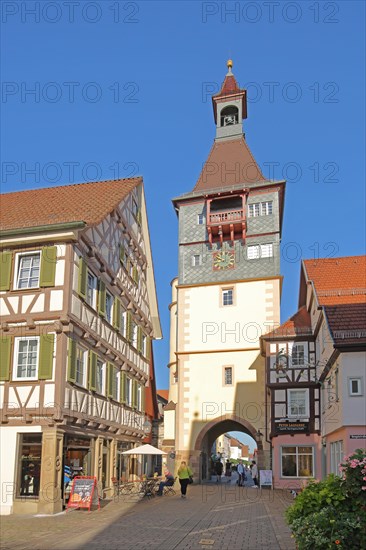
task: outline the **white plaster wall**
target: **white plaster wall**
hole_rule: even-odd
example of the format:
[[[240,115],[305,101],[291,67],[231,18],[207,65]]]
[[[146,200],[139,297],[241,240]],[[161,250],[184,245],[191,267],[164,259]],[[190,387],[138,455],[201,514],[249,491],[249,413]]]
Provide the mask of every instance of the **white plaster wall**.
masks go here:
[[[347,426],[364,426],[366,422],[366,352],[354,352],[350,353],[342,353],[341,357],[340,374],[341,376],[340,383],[343,399],[343,425]],[[363,395],[359,396],[350,396],[349,394],[348,379],[353,377],[362,378]]]
[[[175,439],[175,413],[174,409],[169,411],[164,411],[164,439]]]
[[[246,283],[241,283],[181,289],[179,293],[178,312],[180,326],[179,343],[179,351],[201,351],[237,348],[248,348],[259,347],[259,337],[268,331],[268,322],[269,314],[267,310],[268,305],[266,291],[266,281],[257,281]],[[221,289],[234,287],[234,306],[221,306],[222,300]],[[182,339],[182,326],[184,322],[184,336]],[[182,315],[189,316],[183,320]]]
[[[62,310],[63,304],[63,290],[52,290],[50,293],[50,310],[53,311],[57,311]]]
[[[17,434],[20,433],[37,433],[41,432],[41,426],[23,427],[3,427],[1,429],[0,465],[0,478],[1,490],[0,515],[7,515],[12,513],[13,499],[16,488],[15,486],[16,464],[16,456]]]

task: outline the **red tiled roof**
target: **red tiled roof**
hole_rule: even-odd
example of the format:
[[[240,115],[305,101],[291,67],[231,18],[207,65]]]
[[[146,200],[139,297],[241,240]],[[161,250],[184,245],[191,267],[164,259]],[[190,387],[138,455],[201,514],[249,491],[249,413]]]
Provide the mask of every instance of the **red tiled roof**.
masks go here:
[[[234,93],[243,91],[239,88],[239,87],[236,80],[234,75],[232,74],[227,74],[222,85],[220,92],[214,96],[215,98],[228,95]]]
[[[296,313],[277,328],[263,336],[263,339],[280,338],[295,337],[301,335],[312,335],[310,315],[305,306],[302,306]]]
[[[307,279],[313,282],[319,305],[330,305],[341,304],[362,303],[366,303],[366,256],[352,256],[348,257],[334,258],[311,260],[304,260],[303,264],[305,268]]]
[[[243,183],[252,183],[265,180],[244,138],[220,141],[214,143],[198,180],[193,191],[219,188],[236,185]]]
[[[366,345],[366,303],[355,303],[351,304],[341,304],[324,307],[325,312],[335,345],[360,344]]]
[[[76,184],[22,191],[4,194],[0,195],[0,230],[8,230],[80,221],[90,224],[98,223],[119,204],[126,195],[142,182],[141,177]]]
[[[168,401],[169,399],[169,390],[165,389],[160,390],[158,389],[156,393],[164,399]]]

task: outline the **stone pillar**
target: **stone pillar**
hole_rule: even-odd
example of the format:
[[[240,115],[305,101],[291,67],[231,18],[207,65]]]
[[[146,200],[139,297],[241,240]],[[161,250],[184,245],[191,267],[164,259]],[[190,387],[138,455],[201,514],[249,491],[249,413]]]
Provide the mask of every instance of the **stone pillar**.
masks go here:
[[[62,464],[63,442],[63,432],[58,432],[56,428],[47,428],[43,430],[42,447],[41,471],[40,482],[40,489],[38,507],[38,513],[51,514],[61,512],[63,507],[61,484],[63,480]]]
[[[97,478],[98,490],[99,495],[102,496],[102,477],[103,455],[103,437],[97,437],[95,441],[94,465],[94,476]]]

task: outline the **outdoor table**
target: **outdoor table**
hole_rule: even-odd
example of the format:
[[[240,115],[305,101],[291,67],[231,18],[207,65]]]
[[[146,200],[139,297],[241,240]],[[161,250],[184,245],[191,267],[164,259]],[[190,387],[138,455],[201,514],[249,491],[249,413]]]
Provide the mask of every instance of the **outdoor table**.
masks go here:
[[[156,490],[160,481],[158,478],[146,478],[148,479],[142,481],[141,484],[141,491],[143,494],[143,496],[155,496],[156,494]]]

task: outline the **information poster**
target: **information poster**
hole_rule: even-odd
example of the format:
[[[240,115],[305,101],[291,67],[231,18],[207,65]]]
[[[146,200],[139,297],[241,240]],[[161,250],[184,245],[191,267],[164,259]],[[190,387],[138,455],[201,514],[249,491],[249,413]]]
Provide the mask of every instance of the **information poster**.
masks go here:
[[[260,487],[264,486],[268,486],[273,487],[272,472],[271,470],[260,470]]]
[[[79,476],[74,478],[69,499],[67,508],[87,508],[91,511],[91,506],[95,505],[100,510],[100,505],[99,501],[97,483],[96,477],[84,476]]]

